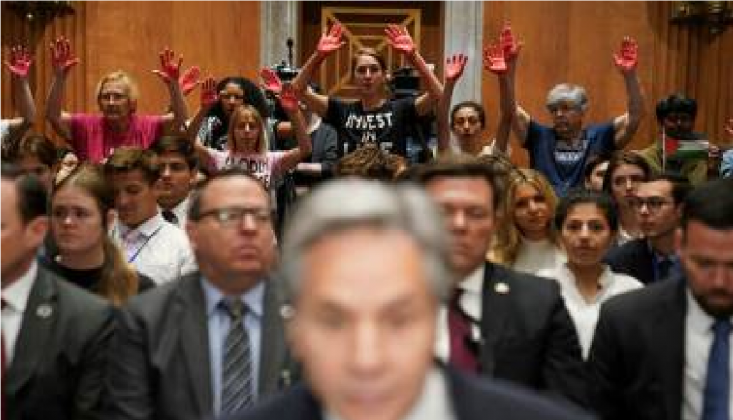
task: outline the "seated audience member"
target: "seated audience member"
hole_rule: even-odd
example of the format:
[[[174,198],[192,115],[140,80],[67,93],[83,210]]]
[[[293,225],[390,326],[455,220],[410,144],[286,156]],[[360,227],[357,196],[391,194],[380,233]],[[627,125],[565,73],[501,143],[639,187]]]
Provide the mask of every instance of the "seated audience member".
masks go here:
[[[672,155],[674,146],[669,142],[665,148],[664,139],[707,141],[707,136],[703,133],[693,132],[697,111],[697,102],[693,99],[678,93],[669,96],[659,101],[656,106],[656,118],[659,131],[658,138],[648,147],[637,152],[648,164],[655,173],[659,174],[664,172],[677,173],[687,178],[694,185],[698,185],[707,179],[717,177],[720,150],[717,146],[707,143],[700,146],[708,147],[706,160],[704,153],[702,158],[687,158]]]
[[[720,176],[726,178],[733,177],[733,149],[729,149],[723,154],[721,162],[720,171]],[[729,138],[729,142],[733,142],[733,118],[730,118],[725,126],[725,130]]]
[[[560,285],[564,300],[579,336],[584,358],[586,358],[591,344],[601,305],[605,301],[615,295],[642,287],[642,283],[628,275],[615,273],[603,262],[603,258],[610,247],[618,230],[618,220],[614,204],[610,197],[603,193],[584,190],[575,190],[560,201],[555,217],[555,225],[560,234],[560,238],[567,255],[567,262],[551,270],[539,270],[538,275],[556,280]]]
[[[630,241],[623,245],[612,249],[606,257],[607,262],[613,271],[631,276],[646,284],[663,280],[671,276],[676,277],[677,272],[681,270],[678,257],[675,252],[674,239],[682,213],[682,204],[691,187],[684,177],[674,174],[662,174],[640,184],[635,197],[630,203],[637,214],[643,238]]]
[[[18,45],[11,47],[10,52],[9,60],[4,62],[5,66],[11,73],[11,82],[12,96],[17,102],[20,114],[18,118],[6,119],[0,120],[0,135],[3,149],[22,138],[26,131],[32,126],[36,116],[36,109],[34,100],[28,82],[28,74],[32,62],[32,58],[29,51],[23,46]]]
[[[227,135],[229,128],[229,122],[234,110],[243,105],[249,105],[255,108],[263,119],[268,118],[270,114],[264,94],[256,84],[248,79],[236,76],[230,76],[222,79],[216,83],[215,90],[216,95],[214,101],[205,112],[199,129],[195,134],[198,142],[206,147],[225,151],[227,143]]]
[[[319,66],[345,43],[340,40],[344,29],[337,23],[321,36],[316,49],[293,80],[293,86],[309,108],[337,130],[339,138],[339,158],[368,143],[375,143],[388,152],[407,158],[407,140],[413,126],[417,124],[419,117],[428,115],[442,95],[442,85],[428,67],[407,30],[396,25],[388,25],[385,30],[386,42],[416,70],[426,83],[428,92],[415,98],[411,96],[399,99],[391,99],[388,90],[388,78],[386,62],[373,48],[359,48],[352,57],[351,74],[353,83],[356,88],[355,95],[358,101],[349,101],[318,94],[307,88],[307,84]]]
[[[294,380],[297,372],[287,349],[284,336],[284,298],[281,282],[270,275],[276,256],[276,244],[272,227],[269,194],[258,180],[242,171],[225,171],[208,179],[193,196],[188,218],[188,233],[201,272],[182,276],[175,281],[132,299],[122,311],[109,378],[110,411],[107,419],[201,420],[235,413],[278,391]]]
[[[79,165],[79,160],[73,150],[67,147],[56,147],[57,155],[57,162],[58,162],[54,176],[54,185],[58,185],[64,179]]]
[[[163,134],[165,123],[171,123],[173,130],[177,132],[182,126],[187,117],[186,105],[179,84],[179,76],[181,61],[176,59],[173,51],[166,49],[160,53],[161,69],[154,71],[167,86],[170,96],[172,113],[156,116],[137,114],[138,89],[131,77],[123,71],[115,71],[104,76],[99,82],[96,89],[96,100],[102,115],[80,113],[72,115],[62,111],[63,92],[69,72],[80,60],[73,55],[68,39],[61,37],[51,44],[51,59],[54,75],[46,109],[46,116],[56,132],[60,136],[72,147],[81,161],[101,162],[105,159],[116,149],[122,146],[131,146],[146,148]]]
[[[584,185],[586,189],[600,192],[603,191],[603,181],[608,168],[610,157],[606,155],[594,155],[589,158],[584,169]]]
[[[102,419],[102,396],[108,357],[109,344],[114,330],[114,315],[111,306],[100,298],[69,284],[37,263],[37,254],[47,232],[47,192],[34,175],[24,175],[10,164],[2,164],[2,173],[2,244],[0,250],[2,289],[2,416],[5,420],[48,419],[70,420],[75,419]]]
[[[232,418],[238,420],[307,420],[339,418],[344,420],[457,419],[567,419],[586,418],[582,413],[553,403],[512,385],[473,378],[435,363],[432,351],[440,302],[447,298],[451,277],[447,239],[439,211],[424,193],[413,186],[398,188],[371,181],[345,179],[323,185],[305,199],[285,234],[283,274],[288,283],[295,311],[287,331],[295,353],[303,365],[306,381],[270,401]]]
[[[522,385],[560,395],[581,404],[585,403],[584,374],[578,338],[564,303],[557,284],[529,274],[517,272],[486,260],[486,255],[495,230],[496,216],[500,201],[498,179],[491,168],[475,158],[462,155],[456,155],[426,166],[417,173],[417,178],[426,188],[429,194],[444,210],[445,222],[451,237],[451,263],[458,276],[458,281],[451,284],[453,298],[440,315],[435,355],[462,370],[508,380]]]
[[[122,252],[108,235],[108,227],[114,222],[114,194],[100,169],[84,163],[55,187],[51,198],[50,217],[51,234],[57,253],[47,261],[48,268],[63,278],[86,290],[101,295],[117,306],[122,305],[129,297],[156,286],[152,280],[135,272],[134,268],[128,264]]]
[[[107,181],[114,190],[117,219],[110,234],[124,250],[126,261],[157,284],[162,284],[176,279],[182,275],[197,270],[190,245],[184,232],[164,219],[158,209],[156,183],[160,176],[160,168],[154,152],[137,148],[124,147],[118,149],[109,157],[104,165],[104,170]]]
[[[484,108],[481,104],[473,101],[465,101],[457,104],[449,111],[453,90],[467,63],[468,57],[462,54],[457,54],[448,58],[445,65],[445,81],[444,92],[438,103],[438,110],[436,114],[436,123],[438,134],[438,153],[459,152],[475,156],[500,153],[507,148],[508,137],[511,129],[511,115],[501,114],[496,138],[488,143],[484,137],[484,131],[486,127],[486,117]],[[503,81],[501,73],[496,67],[485,64],[487,69],[500,75],[500,82]],[[457,144],[452,143],[451,133],[456,140]],[[502,150],[498,150],[497,145],[502,145]]]
[[[733,308],[733,179],[708,181],[695,188],[685,199],[680,228],[675,235],[675,247],[684,271],[670,281],[660,282],[639,290],[616,296],[603,304],[589,357],[589,383],[594,407],[603,420],[620,419],[666,420],[671,419],[727,419],[730,415],[730,339]]]
[[[510,176],[502,204],[502,223],[498,226],[495,240],[489,253],[490,259],[496,263],[506,265],[517,271],[533,274],[542,269],[553,269],[565,261],[565,255],[558,245],[553,220],[557,200],[552,187],[541,173],[530,169],[519,169]]]
[[[622,41],[619,53],[614,55],[615,64],[623,78],[627,96],[627,112],[605,123],[584,126],[583,119],[588,107],[587,93],[583,87],[566,83],[557,85],[548,92],[546,105],[552,119],[552,127],[544,126],[531,117],[522,107],[516,104],[514,93],[516,65],[519,48],[508,27],[502,32],[500,43],[506,54],[507,66],[508,88],[499,92],[506,92],[508,99],[501,98],[501,104],[513,113],[513,129],[521,144],[529,153],[531,167],[543,173],[553,186],[558,197],[563,197],[572,189],[582,185],[584,168],[589,157],[593,155],[608,154],[615,150],[623,149],[634,135],[644,114],[644,101],[636,69],[638,61],[638,47],[636,41],[628,37]]]
[[[10,155],[5,158],[27,174],[35,174],[49,193],[52,189],[54,176],[57,166],[57,151],[55,145],[45,136],[38,134],[33,134],[25,137],[18,141],[12,149],[7,149]]]
[[[396,181],[407,168],[407,160],[401,156],[393,154],[381,149],[375,144],[367,144],[348,154],[337,161],[334,171],[335,177],[345,177],[350,176],[387,181]]]
[[[312,148],[295,93],[290,85],[286,85],[281,91],[279,101],[292,122],[298,145],[295,149],[284,151],[271,151],[269,134],[263,116],[251,105],[240,105],[231,112],[225,150],[218,150],[194,141],[193,137],[189,135],[189,139],[194,145],[201,164],[215,171],[231,168],[240,168],[250,172],[262,181],[268,190],[273,191],[277,188],[284,174],[295,167],[303,158],[311,153]],[[189,127],[189,133],[196,133],[203,117],[215,101],[216,95],[214,81],[210,77],[202,84],[201,108]]]
[[[157,155],[160,168],[160,177],[156,185],[158,192],[158,203],[161,209],[161,213],[164,219],[180,228],[185,229],[191,192],[195,185],[198,163],[194,148],[186,138],[179,136],[163,136],[150,147]]]
[[[627,242],[638,238],[642,236],[637,213],[632,205],[635,198],[639,185],[649,179],[652,171],[644,160],[632,152],[620,151],[612,154],[603,182],[603,190],[611,196],[615,202],[619,218],[619,227],[615,241],[615,245],[622,245]]]

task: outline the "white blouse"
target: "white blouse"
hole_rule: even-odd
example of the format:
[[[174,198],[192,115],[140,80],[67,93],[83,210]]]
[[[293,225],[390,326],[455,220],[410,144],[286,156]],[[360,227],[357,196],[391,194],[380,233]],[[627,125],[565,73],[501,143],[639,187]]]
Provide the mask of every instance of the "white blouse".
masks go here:
[[[568,261],[564,251],[550,241],[546,239],[535,241],[523,238],[515,260],[511,268],[517,271],[531,274],[535,274],[542,270],[552,270]]]

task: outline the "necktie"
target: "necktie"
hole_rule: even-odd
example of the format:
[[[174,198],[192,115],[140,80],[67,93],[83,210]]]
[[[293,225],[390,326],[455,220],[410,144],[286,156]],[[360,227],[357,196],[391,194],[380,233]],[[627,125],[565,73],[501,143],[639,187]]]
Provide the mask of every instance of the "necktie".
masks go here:
[[[230,327],[225,339],[222,372],[221,414],[230,414],[235,413],[253,403],[251,354],[249,338],[242,322],[245,314],[246,308],[240,297],[227,298],[222,302],[230,318]]]
[[[661,258],[657,264],[658,271],[657,275],[657,281],[664,280],[669,276],[673,263],[669,258]]]
[[[463,293],[463,289],[456,289],[450,301],[448,311],[448,321],[450,340],[450,352],[449,363],[452,365],[465,372],[474,373],[478,372],[478,362],[476,350],[472,345],[471,336],[471,321],[467,314],[460,308],[460,297]]]
[[[714,338],[709,355],[706,380],[703,397],[703,409],[702,420],[730,420],[729,414],[730,382],[730,344],[729,340],[731,329],[731,324],[729,320],[725,319],[717,319],[713,325]]]
[[[175,225],[178,225],[178,219],[174,212],[166,209],[162,211],[162,215],[165,220]]]

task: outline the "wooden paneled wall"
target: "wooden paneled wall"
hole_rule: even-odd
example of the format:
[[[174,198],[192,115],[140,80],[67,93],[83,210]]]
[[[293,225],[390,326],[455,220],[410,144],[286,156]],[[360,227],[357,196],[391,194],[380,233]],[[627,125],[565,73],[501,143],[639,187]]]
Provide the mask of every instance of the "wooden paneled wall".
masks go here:
[[[43,121],[43,111],[51,80],[51,68],[48,46],[53,39],[62,35],[70,39],[73,49],[82,62],[72,70],[65,94],[64,109],[76,112],[97,112],[94,94],[98,79],[108,72],[119,69],[129,72],[138,82],[141,94],[139,113],[160,113],[168,107],[168,94],[164,85],[151,71],[159,66],[158,52],[167,45],[184,57],[183,68],[198,64],[206,74],[210,73],[217,77],[229,75],[243,75],[252,79],[258,75],[260,19],[258,2],[119,2],[72,2],[75,14],[53,20],[46,25],[28,22],[8,10],[5,3],[2,9],[2,57],[7,57],[9,47],[19,42],[30,46],[36,56],[29,81],[39,110],[35,129],[51,134],[50,126]],[[13,115],[8,72],[3,69],[2,86],[2,116],[7,117]],[[198,102],[198,90],[188,100],[191,112],[195,112]]]
[[[545,94],[555,83],[570,82],[586,86],[590,99],[590,108],[586,117],[588,122],[601,122],[624,112],[626,100],[622,78],[612,63],[612,55],[625,35],[634,36],[639,43],[641,56],[638,72],[645,91],[647,115],[629,148],[639,148],[651,143],[656,133],[654,110],[657,101],[673,92],[682,92],[698,100],[699,109],[696,129],[707,133],[715,141],[721,143],[725,140],[723,128],[726,117],[733,115],[733,26],[718,36],[711,36],[707,28],[672,25],[669,21],[673,6],[672,2],[484,2],[484,43],[496,38],[504,22],[511,22],[515,32],[525,44],[521,54],[517,78],[517,97],[521,104],[539,121],[548,122],[549,118],[544,108]],[[497,115],[498,87],[494,75],[484,73],[483,98],[491,117],[490,133],[494,131]],[[526,163],[526,156],[514,143],[516,162]]]

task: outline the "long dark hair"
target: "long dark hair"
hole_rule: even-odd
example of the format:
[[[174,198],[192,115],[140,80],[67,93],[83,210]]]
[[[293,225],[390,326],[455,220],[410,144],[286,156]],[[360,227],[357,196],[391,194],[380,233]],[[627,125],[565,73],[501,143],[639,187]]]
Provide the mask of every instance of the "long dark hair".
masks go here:
[[[244,104],[253,106],[264,119],[270,116],[270,111],[263,93],[255,83],[243,77],[235,76],[230,76],[222,79],[218,82],[216,88],[218,92],[222,91],[228,83],[234,84],[241,88],[244,93]],[[223,123],[219,126],[213,128],[212,135],[212,139],[218,139],[226,135],[229,123],[229,117],[224,110],[221,101],[217,101],[208,112],[207,116],[213,116],[218,118]]]

